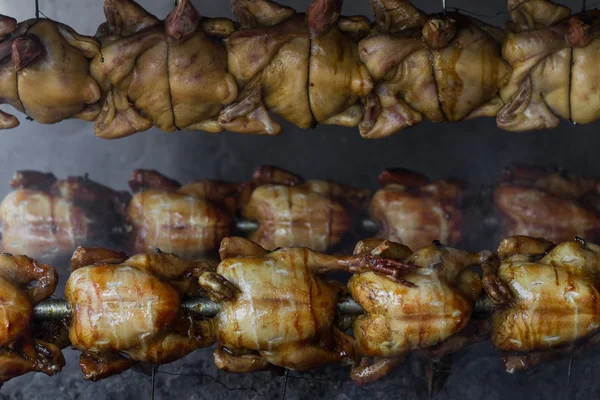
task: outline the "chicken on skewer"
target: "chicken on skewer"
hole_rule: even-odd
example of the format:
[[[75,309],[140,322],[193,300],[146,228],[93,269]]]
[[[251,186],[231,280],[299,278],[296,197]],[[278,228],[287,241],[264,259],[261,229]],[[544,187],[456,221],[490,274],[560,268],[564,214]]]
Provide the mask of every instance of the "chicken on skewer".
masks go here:
[[[220,251],[222,261],[215,273],[205,273],[200,280],[202,286],[213,299],[222,303],[221,310],[215,319],[220,346],[215,353],[215,361],[218,367],[227,371],[239,373],[261,370],[273,365],[296,370],[306,370],[334,362],[354,363],[356,356],[353,346],[353,339],[345,334],[335,326],[336,307],[342,288],[341,284],[325,280],[321,275],[328,271],[341,270],[355,273],[371,270],[408,285],[400,276],[401,271],[414,267],[401,262],[367,254],[347,257],[328,256],[305,248],[283,248],[271,253],[253,242],[240,238],[229,238],[223,241]]]
[[[13,19],[0,15],[0,104],[8,104],[40,123],[51,124],[59,122],[67,118],[78,118],[90,121],[94,120],[100,112],[99,102],[101,95],[98,84],[89,74],[89,60],[98,54],[101,46],[92,38],[80,35],[67,26],[47,19],[31,19],[17,25]],[[13,128],[19,125],[17,118],[0,110],[0,130]]]
[[[461,208],[461,202],[463,194],[463,184],[457,181],[449,180],[443,180],[432,182],[426,177],[411,171],[400,169],[385,170],[378,179],[382,189],[375,193],[370,203],[369,210],[370,217],[381,225],[379,236],[386,239],[404,244],[411,248],[421,248],[436,240],[454,246],[462,240],[463,214]]]
[[[130,202],[127,213],[132,229],[129,238],[131,250],[135,252],[151,251],[156,248],[188,258],[198,258],[209,252],[217,250],[220,242],[231,233],[233,225],[232,214],[235,210],[234,197],[237,191],[237,185],[212,181],[197,181],[183,186],[178,182],[165,177],[155,171],[135,170],[130,177],[129,184],[135,194]]]
[[[353,332],[362,361],[352,369],[352,379],[362,385],[382,378],[404,360],[404,356],[412,351],[419,350],[432,357],[439,357],[459,349],[470,343],[485,340],[489,334],[489,324],[471,321],[475,301],[481,296],[483,287],[497,304],[505,304],[509,298],[508,289],[495,278],[500,259],[489,252],[471,253],[447,247],[437,242],[414,253],[408,247],[381,240],[367,240],[358,244],[354,254],[368,254],[397,259],[414,267],[404,272],[401,277],[411,285],[396,282],[376,273],[369,271],[353,275],[348,284],[350,293],[366,313],[357,317],[353,324]],[[469,267],[480,266],[483,272],[483,279]]]
[[[105,0],[107,23],[101,27],[99,34],[103,43],[102,52],[92,61],[90,69],[93,77],[99,82],[106,93],[102,112],[96,121],[95,129],[98,136],[109,139],[121,137],[149,129],[153,124],[165,131],[171,132],[177,129],[190,130],[204,130],[215,134],[223,129],[216,118],[224,106],[233,102],[238,94],[237,83],[227,69],[227,52],[221,40],[233,32],[234,26],[230,20],[201,18],[189,0],[178,0],[175,8],[163,23],[132,0]]]
[[[504,34],[502,30],[458,13],[451,13],[441,17],[425,15],[406,0],[370,0],[376,17],[377,33],[361,41],[359,47],[360,59],[367,67],[376,84],[374,91],[367,98],[365,104],[365,116],[360,125],[361,135],[366,138],[382,138],[419,123],[425,118],[435,122],[451,122],[483,116],[495,116],[503,104],[497,93],[508,79],[511,70],[501,56],[500,47]],[[479,64],[481,68],[472,68]]]
[[[357,40],[368,33],[371,25],[366,18],[359,17],[349,18],[339,16],[342,0],[313,0],[306,15],[297,13],[292,9],[268,0],[232,0],[233,10],[242,28],[227,39],[229,70],[235,77],[240,89],[240,96],[236,101],[223,110],[219,119],[222,125],[230,131],[245,133],[278,134],[282,128],[269,117],[269,112],[276,114],[302,128],[308,128],[318,123],[348,126],[357,126],[362,116],[362,111],[358,103],[359,98],[367,95],[372,89],[371,76],[358,59]]]
[[[40,302],[50,297],[53,293],[58,282],[58,275],[52,267],[38,262],[25,256],[15,256],[3,253],[0,257],[0,307],[2,311],[2,320],[0,332],[0,384],[5,382],[12,378],[32,372],[42,372],[51,376],[61,371],[65,364],[65,360],[59,347],[51,342],[34,338],[39,334],[33,320],[33,307]]]
[[[600,246],[579,239],[555,245],[547,240],[522,236],[515,236],[504,239],[499,245],[498,252],[502,262],[498,270],[498,280],[510,290],[511,301],[499,306],[491,317],[492,331],[491,339],[495,347],[505,353],[505,367],[510,372],[531,366],[566,348],[570,351],[569,346],[582,341],[597,333],[600,326],[600,307],[597,300],[600,294],[600,283],[598,278]]]
[[[118,192],[90,180],[86,177],[72,177],[58,181],[54,175],[31,171],[18,171],[11,180],[11,187],[15,190],[6,196],[0,205],[0,221],[2,225],[2,251],[17,254],[27,254],[45,261],[56,261],[68,259],[78,244],[108,244],[121,242],[123,232],[125,212],[130,196],[125,192]]]
[[[172,362],[200,348],[210,347],[216,341],[212,320],[198,319],[180,308],[183,296],[200,296],[204,293],[199,286],[198,279],[204,272],[211,271],[212,267],[208,263],[188,261],[168,253],[141,254],[128,258],[125,254],[99,248],[80,248],[72,256],[73,271],[66,285],[65,293],[71,312],[69,327],[69,336],[71,345],[82,352],[80,363],[85,379],[96,380],[123,372],[137,362],[160,364]]]
[[[513,72],[508,83],[501,91],[501,96],[506,104],[497,116],[498,126],[511,131],[524,131],[555,128],[563,118],[582,125],[600,119],[596,67],[599,54],[600,14],[596,9],[570,17],[570,11],[567,7],[545,0],[510,0],[508,3],[513,21],[512,30],[504,44],[503,55],[513,68]]]
[[[500,180],[494,191],[494,204],[502,216],[503,236],[522,235],[537,237],[543,237],[553,242],[560,242],[570,240],[576,236],[586,237],[595,240],[600,232],[600,216],[598,212],[598,196],[599,181],[595,179],[570,176],[564,172],[537,167],[517,165],[505,170]]]

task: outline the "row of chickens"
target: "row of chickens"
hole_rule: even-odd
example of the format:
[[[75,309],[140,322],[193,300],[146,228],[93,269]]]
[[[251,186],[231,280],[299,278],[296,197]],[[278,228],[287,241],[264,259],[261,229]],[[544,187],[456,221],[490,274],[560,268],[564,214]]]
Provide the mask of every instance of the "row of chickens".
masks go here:
[[[183,185],[154,171],[136,169],[128,180],[134,195],[112,190],[85,177],[58,180],[51,174],[28,171],[17,172],[10,183],[13,189],[0,204],[0,223],[2,227],[2,251],[14,254],[26,254],[46,262],[60,262],[68,259],[77,245],[114,247],[136,253],[150,251],[156,248],[188,258],[198,259],[216,252],[222,239],[236,233],[249,234],[249,238],[268,250],[289,246],[303,246],[319,251],[343,251],[346,240],[375,236],[404,244],[412,248],[420,248],[436,240],[452,245],[472,242],[496,227],[482,228],[490,199],[469,195],[463,183],[450,179],[431,181],[423,175],[400,169],[385,170],[379,177],[381,188],[372,197],[370,191],[321,180],[305,180],[289,172],[273,167],[259,167],[249,181],[238,183],[207,180],[196,181]],[[555,242],[567,241],[578,235],[594,241],[600,239],[600,180],[571,176],[564,172],[536,167],[513,166],[503,173],[493,193],[493,200],[502,220],[501,236],[524,235],[547,238]]]
[[[600,14],[596,10],[571,16],[570,9],[547,0],[508,0],[512,21],[505,30],[458,13],[427,15],[405,0],[370,0],[376,18],[374,24],[364,17],[341,17],[342,0],[313,0],[305,15],[271,0],[231,0],[236,20],[201,18],[189,0],[178,0],[174,11],[162,22],[132,0],[105,0],[106,23],[99,28],[96,38],[79,35],[64,24],[42,18],[20,22],[0,15],[0,103],[8,104],[40,123],[56,123],[68,117],[94,121],[97,136],[114,139],[157,127],[165,131],[200,130],[216,133],[224,130],[253,134],[278,134],[282,128],[269,114],[276,115],[304,129],[323,123],[359,128],[364,138],[384,138],[422,121],[451,122],[486,116],[496,118],[500,127],[514,132],[557,127],[560,118],[587,124],[600,118],[600,92],[594,70],[600,53]],[[13,116],[0,111],[0,129],[16,127],[19,121]]]
[[[68,308],[62,318],[44,321],[34,317],[34,307],[52,294],[59,278],[53,268],[24,256],[0,255],[0,289],[2,316],[0,335],[0,377],[2,381],[33,371],[54,375],[65,365],[60,349],[70,345],[81,352],[80,365],[86,379],[96,380],[120,373],[139,363],[160,364],[172,362],[194,351],[217,344],[213,360],[224,372],[245,373],[280,367],[302,371],[333,363],[351,365],[351,378],[361,385],[383,378],[414,351],[433,358],[450,354],[469,344],[489,339],[501,353],[508,372],[528,368],[558,355],[596,346],[600,321],[600,307],[596,299],[600,294],[600,246],[578,239],[556,245],[544,239],[516,236],[503,239],[496,254],[486,251],[471,253],[434,243],[413,253],[407,246],[373,238],[358,243],[352,256],[331,256],[305,248],[286,247],[270,252],[250,240],[237,237],[226,238],[220,245],[221,262],[216,269],[206,262],[191,261],[161,251],[130,256],[106,249],[79,247],[72,256],[72,273],[66,285],[65,296]],[[202,316],[181,306],[183,299],[191,297],[208,297],[221,306],[215,317]],[[346,291],[363,309],[358,315],[339,314],[337,306]],[[324,276],[329,271],[343,271],[352,274],[347,286]],[[493,304],[490,315],[475,314],[475,304],[482,296]]]

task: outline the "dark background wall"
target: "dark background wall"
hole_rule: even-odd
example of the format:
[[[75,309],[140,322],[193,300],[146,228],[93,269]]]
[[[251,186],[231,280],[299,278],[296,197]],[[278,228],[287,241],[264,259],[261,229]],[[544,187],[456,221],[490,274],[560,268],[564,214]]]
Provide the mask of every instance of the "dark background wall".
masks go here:
[[[247,179],[255,167],[262,164],[278,165],[310,178],[327,178],[353,185],[376,188],[376,176],[386,167],[405,167],[426,173],[432,177],[455,176],[477,185],[492,184],[502,168],[512,163],[558,164],[573,172],[588,175],[600,175],[600,163],[597,159],[600,142],[599,123],[586,126],[574,126],[565,122],[556,130],[531,133],[510,133],[498,130],[493,119],[481,119],[455,124],[424,123],[388,139],[376,141],[362,140],[358,130],[323,126],[311,131],[303,131],[286,124],[280,137],[257,137],[226,133],[211,135],[200,132],[162,133],[156,129],[117,141],[105,141],[94,136],[92,124],[80,121],[66,121],[58,125],[46,126],[26,121],[20,114],[21,126],[13,130],[0,132],[0,197],[9,191],[8,181],[15,170],[34,169],[53,172],[58,176],[77,175],[88,172],[93,179],[116,188],[125,189],[128,175],[135,168],[153,168],[183,181],[200,178]],[[529,375],[509,376],[502,371],[498,355],[485,343],[457,355],[451,378],[439,398],[543,398],[574,397],[597,398],[600,394],[593,357],[586,357],[573,363],[573,384],[566,386],[567,361],[551,364]],[[160,370],[193,375],[176,376],[159,373],[156,378],[157,398],[253,398],[277,397],[283,380],[266,373],[249,376],[229,376],[219,373],[210,362],[210,352],[206,350]],[[13,380],[2,389],[0,396],[10,398],[149,398],[151,389],[151,378],[131,371],[101,383],[84,382],[78,369],[76,353],[68,351],[66,371],[53,379],[37,373]],[[289,382],[288,398],[357,398],[367,396],[374,398],[404,397],[413,398],[425,396],[424,375],[405,366],[396,373],[395,378],[362,390],[343,380],[348,372],[341,368],[294,376]],[[40,0],[40,9],[47,16],[68,24],[81,33],[92,34],[103,19],[102,0]],[[448,0],[447,5],[494,18],[481,18],[501,26],[506,19],[504,0]],[[34,0],[1,0],[0,12],[21,20],[34,17]],[[228,0],[199,0],[194,2],[203,15],[231,17]],[[141,0],[141,4],[160,17],[171,10],[172,0]],[[343,13],[371,15],[367,0],[346,0]],[[433,12],[441,10],[441,0],[414,2],[425,11]],[[287,0],[281,2],[304,10],[309,0]],[[572,8],[580,9],[581,2],[569,2]],[[206,375],[216,376],[227,388]],[[239,391],[229,389],[254,388]]]

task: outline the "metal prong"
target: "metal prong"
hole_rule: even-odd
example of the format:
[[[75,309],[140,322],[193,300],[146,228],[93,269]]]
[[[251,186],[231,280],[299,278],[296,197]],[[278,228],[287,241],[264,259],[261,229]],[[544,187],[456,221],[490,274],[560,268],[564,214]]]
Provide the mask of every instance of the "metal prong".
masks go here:
[[[33,310],[33,318],[37,320],[60,320],[69,316],[71,311],[69,306],[65,299],[48,299],[36,305]]]
[[[573,355],[574,354],[570,354],[568,368],[567,384],[567,388],[569,388],[570,387],[572,371]]]
[[[236,220],[236,226],[237,230],[243,233],[250,233],[256,231],[259,227],[259,223],[255,221],[242,220],[238,220],[237,222]]]
[[[360,221],[360,227],[365,231],[371,233],[376,233],[379,229],[379,225],[374,221],[370,219],[366,218],[362,218]]]

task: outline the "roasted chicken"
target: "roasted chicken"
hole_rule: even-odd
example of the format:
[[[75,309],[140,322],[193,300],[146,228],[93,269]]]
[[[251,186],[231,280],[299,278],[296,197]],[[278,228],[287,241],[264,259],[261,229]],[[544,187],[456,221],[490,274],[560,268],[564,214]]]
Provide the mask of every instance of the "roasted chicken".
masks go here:
[[[211,271],[212,267],[206,263],[189,261],[170,254],[158,252],[138,255],[128,258],[125,254],[99,248],[87,248],[79,247],[73,255],[72,261],[73,271],[66,285],[65,296],[71,310],[69,337],[72,346],[81,351],[80,363],[85,379],[98,380],[124,371],[137,362],[160,364],[172,362],[200,348],[210,347],[214,343],[215,337],[212,321],[199,319],[181,309],[181,299],[185,296],[200,296],[203,292],[199,286],[198,279],[204,272]]]
[[[101,46],[92,38],[80,35],[67,26],[51,20],[43,19],[31,19],[17,25],[13,19],[0,15],[0,104],[8,104],[40,123],[47,124],[57,123],[67,118],[78,118],[90,121],[94,120],[100,111],[99,101],[101,96],[99,84],[89,75],[89,60],[98,54]],[[14,128],[20,124],[17,118],[0,110],[0,129]]]
[[[510,290],[510,301],[499,306],[491,317],[492,331],[491,339],[495,347],[508,354],[506,366],[509,372],[527,367],[530,363],[530,357],[539,358],[549,354],[548,350],[559,349],[585,339],[597,332],[600,325],[600,307],[597,300],[600,294],[600,282],[598,277],[600,246],[578,239],[556,245],[546,240],[522,236],[515,236],[504,239],[499,245],[498,252],[502,262],[498,270],[498,280]]]
[[[358,58],[357,39],[366,35],[370,29],[370,23],[366,18],[358,17],[348,18],[340,16],[341,0],[313,0],[306,15],[297,13],[292,9],[268,0],[232,0],[233,11],[242,28],[227,39],[229,71],[233,74],[240,88],[240,97],[222,111],[219,121],[227,130],[244,133],[277,134],[282,128],[270,118],[268,111],[278,115],[302,128],[308,128],[318,123],[348,126],[357,126],[362,117],[362,110],[358,103],[359,98],[366,96],[372,89],[371,77]]]
[[[233,224],[232,214],[235,210],[235,195],[237,191],[237,185],[213,181],[196,181],[183,186],[178,182],[165,177],[154,171],[142,170],[134,170],[128,183],[135,194],[130,202],[127,213],[132,229],[129,238],[132,251],[137,252],[151,251],[156,248],[192,259],[200,257],[209,252],[218,250],[219,243],[232,232]]]
[[[149,129],[153,124],[165,131],[171,132],[177,129],[190,130],[203,130],[214,133],[223,130],[216,119],[224,106],[233,102],[238,95],[238,89],[233,76],[227,70],[227,52],[221,39],[232,33],[235,27],[230,20],[201,18],[189,0],[178,0],[176,7],[163,23],[132,0],[105,0],[106,23],[99,31],[102,43],[102,52],[95,57],[90,68],[92,76],[99,82],[106,93],[102,112],[96,121],[95,129],[98,136],[111,139],[125,136]]]
[[[585,178],[567,175],[565,172],[537,167],[517,165],[505,170],[494,192],[494,203],[502,218],[502,236],[522,235],[545,238],[553,242],[570,241],[575,235],[596,240],[600,232],[599,195],[600,182],[596,179]]]
[[[461,202],[463,194],[463,183],[449,179],[431,182],[427,177],[404,169],[391,169],[383,172],[379,177],[379,182],[382,188],[372,197],[369,209],[369,213],[372,219],[381,225],[379,236],[392,241],[404,244],[411,248],[419,248],[429,245],[434,239],[450,245],[455,245],[461,241],[463,234],[463,214],[461,210]]]
[[[219,346],[215,354],[215,361],[218,367],[226,371],[239,373],[261,370],[273,365],[296,370],[306,370],[334,362],[353,363],[356,357],[353,346],[353,339],[345,334],[335,326],[336,304],[342,289],[341,284],[325,280],[321,275],[328,271],[341,270],[356,273],[371,270],[403,283],[400,273],[408,266],[400,262],[368,254],[346,257],[336,257],[323,254],[304,248],[283,248],[271,253],[254,243],[243,238],[228,238],[223,241],[220,251],[222,261],[215,273],[205,273],[200,279],[201,285],[214,300],[221,302],[221,310],[216,318]]]
[[[3,253],[0,257],[0,308],[2,312],[2,321],[0,325],[0,384],[5,382],[12,378],[32,372],[42,372],[51,376],[61,371],[65,364],[65,360],[59,347],[53,343],[40,339],[35,339],[36,331],[33,319],[33,306],[46,299],[52,295],[58,283],[58,275],[52,267],[38,262],[25,256],[15,256]]]
[[[503,46],[503,55],[513,69],[509,82],[501,91],[501,96],[506,104],[497,116],[498,126],[511,131],[523,131],[555,128],[559,123],[561,118],[583,124],[592,122],[600,118],[600,109],[598,83],[597,62],[599,55],[600,12],[592,10],[570,17],[570,11],[567,7],[545,0],[508,0],[513,21],[512,30]]]
[[[57,180],[55,175],[32,171],[19,171],[14,176],[10,184],[14,190],[6,196],[0,205],[0,221],[2,225],[2,251],[16,254],[27,254],[46,261],[67,259],[79,244],[95,245],[120,243],[124,230],[124,220],[126,207],[130,197],[128,193],[114,191],[85,177],[70,177],[64,180]]]
[[[502,304],[507,301],[508,291],[496,278],[499,262],[498,257],[487,251],[471,253],[447,247],[437,242],[414,253],[408,247],[391,242],[373,239],[358,243],[354,254],[367,254],[400,260],[407,267],[402,276],[403,282],[397,282],[371,271],[353,275],[348,284],[350,294],[365,309],[365,314],[358,316],[353,324],[353,330],[359,352],[364,358],[352,371],[352,378],[360,384],[368,383],[383,377],[408,353],[415,350],[424,350],[437,356],[456,350],[470,342],[484,340],[490,331],[484,324],[480,332],[462,332],[469,324],[475,301],[481,296],[484,286],[492,299]],[[480,266],[483,272],[483,279],[469,267]],[[374,357],[374,363],[369,362],[369,357]]]
[[[498,93],[510,74],[510,68],[502,58],[500,50],[504,34],[502,30],[458,13],[449,13],[441,17],[425,15],[406,0],[370,0],[375,13],[377,32],[361,41],[359,47],[360,58],[376,83],[375,89],[365,100],[365,115],[360,125],[361,135],[366,138],[379,138],[388,136],[419,123],[425,118],[435,122],[451,122],[483,116],[494,116],[503,105]]]

